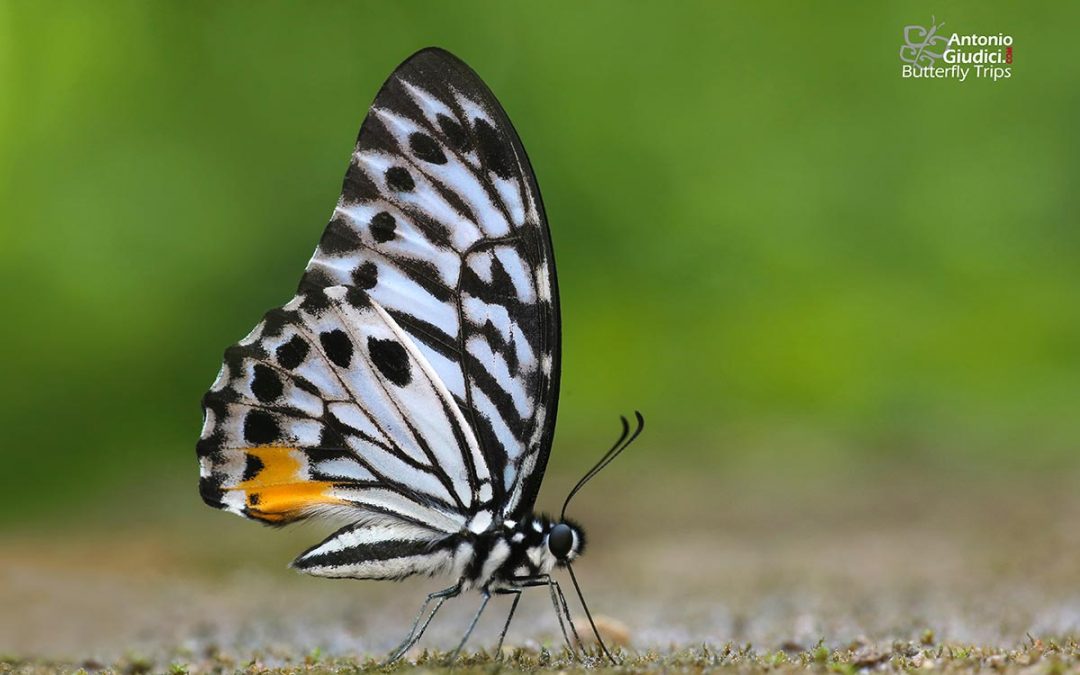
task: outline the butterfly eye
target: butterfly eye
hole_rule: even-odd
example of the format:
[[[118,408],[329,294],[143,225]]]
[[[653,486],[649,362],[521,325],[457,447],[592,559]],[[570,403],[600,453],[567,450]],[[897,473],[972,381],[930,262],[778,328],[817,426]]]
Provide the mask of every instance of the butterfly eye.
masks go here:
[[[565,524],[561,523],[554,526],[548,536],[548,547],[552,554],[559,560],[565,560],[569,554],[571,550],[573,542],[573,535],[570,527]]]

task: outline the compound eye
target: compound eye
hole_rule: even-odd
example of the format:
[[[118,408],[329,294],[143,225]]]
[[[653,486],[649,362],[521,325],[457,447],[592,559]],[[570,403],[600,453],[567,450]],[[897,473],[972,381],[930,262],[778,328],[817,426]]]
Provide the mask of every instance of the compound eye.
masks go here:
[[[565,560],[569,554],[571,550],[573,542],[573,534],[570,527],[565,524],[561,523],[554,526],[548,536],[548,547],[552,554],[559,560]]]

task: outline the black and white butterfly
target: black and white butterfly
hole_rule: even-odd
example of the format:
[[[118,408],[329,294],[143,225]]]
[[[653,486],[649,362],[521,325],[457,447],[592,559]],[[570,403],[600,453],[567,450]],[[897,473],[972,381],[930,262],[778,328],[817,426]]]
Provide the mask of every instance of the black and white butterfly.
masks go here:
[[[581,556],[586,542],[583,529],[563,517],[556,521],[532,512],[552,444],[560,376],[560,316],[552,245],[537,184],[521,142],[496,98],[469,67],[445,51],[427,48],[402,63],[383,85],[363,123],[337,206],[292,300],[267,314],[248,336],[226,350],[222,370],[203,400],[205,421],[198,447],[201,497],[211,506],[274,525],[322,515],[346,517],[349,524],[298,557],[292,567],[314,576],[395,580],[414,575],[449,575],[456,583],[428,597],[404,643],[390,656],[395,660],[417,641],[444,600],[472,588],[484,598],[462,646],[492,593],[514,595],[503,637],[524,587],[548,586],[561,624],[569,617],[565,599],[549,573]],[[570,496],[625,447],[642,428],[641,415],[633,437],[624,418],[621,439],[571,492]]]

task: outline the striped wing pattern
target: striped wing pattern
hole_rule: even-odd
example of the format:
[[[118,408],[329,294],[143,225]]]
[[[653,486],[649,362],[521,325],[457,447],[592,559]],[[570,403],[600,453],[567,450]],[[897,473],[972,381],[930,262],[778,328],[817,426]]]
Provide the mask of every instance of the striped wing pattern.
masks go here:
[[[395,319],[435,370],[472,426],[495,480],[493,501],[502,516],[516,520],[532,508],[547,459],[555,420],[559,365],[559,319],[554,265],[543,207],[528,159],[505,113],[482,81],[464,64],[442,50],[424,50],[403,63],[385,83],[361,129],[339,202],[301,283],[301,289],[348,283],[364,289]]]
[[[433,536],[429,530],[399,523],[385,523],[361,521],[342,528],[325,541],[303,553],[293,563],[294,568],[312,575],[335,578],[400,579],[415,575],[433,575],[445,573],[459,566],[459,557],[455,538]]]
[[[361,289],[340,286],[312,291],[267,314],[248,337],[227,350],[221,373],[204,400],[205,420],[200,446],[203,497],[217,506],[264,522],[282,524],[327,511],[355,510],[368,516],[393,518],[451,535],[466,526],[466,514],[477,511],[481,492],[491,480],[476,440],[442,383],[395,321]]]
[[[462,566],[461,532],[480,532],[497,519],[519,519],[532,508],[550,449],[557,402],[559,363],[559,315],[554,263],[539,191],[520,141],[494,96],[468,67],[444,51],[429,48],[408,59],[386,81],[363,124],[337,206],[292,301],[268,313],[251,334],[227,350],[221,373],[204,399],[205,424],[198,446],[202,496],[208,504],[273,525],[324,514],[346,516],[352,523],[297,558],[295,567],[316,575],[382,579],[437,573]]]

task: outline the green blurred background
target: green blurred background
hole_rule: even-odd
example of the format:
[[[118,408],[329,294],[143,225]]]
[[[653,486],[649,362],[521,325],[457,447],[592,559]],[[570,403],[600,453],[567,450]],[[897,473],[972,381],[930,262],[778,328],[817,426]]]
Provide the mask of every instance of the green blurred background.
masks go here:
[[[381,82],[400,61],[422,46],[441,45],[467,61],[496,92],[526,143],[542,188],[556,247],[564,308],[564,388],[552,471],[578,472],[616,433],[616,415],[639,407],[650,419],[649,435],[625,462],[631,475],[667,469],[801,478],[811,472],[856,475],[861,467],[906,466],[917,471],[1013,475],[1076,470],[1080,437],[1080,77],[1074,40],[1080,9],[1076,3],[685,3],[5,2],[0,5],[0,286],[4,291],[0,409],[4,525],[165,502],[198,511],[194,446],[202,420],[198,401],[216,373],[223,348],[245,334],[265,310],[288,300],[331,212],[358,126]],[[901,80],[898,53],[905,24],[928,25],[933,15],[951,31],[1013,34],[1016,61],[1009,81]]]

